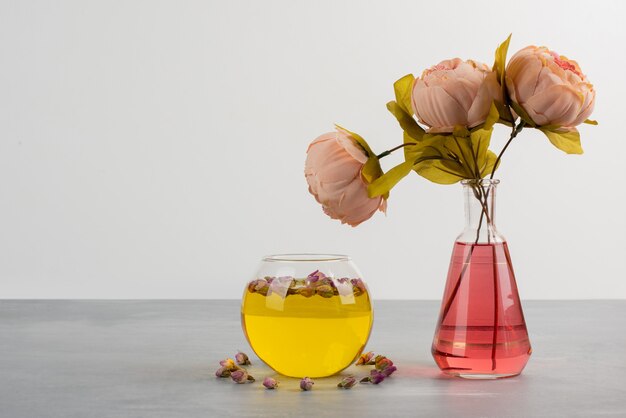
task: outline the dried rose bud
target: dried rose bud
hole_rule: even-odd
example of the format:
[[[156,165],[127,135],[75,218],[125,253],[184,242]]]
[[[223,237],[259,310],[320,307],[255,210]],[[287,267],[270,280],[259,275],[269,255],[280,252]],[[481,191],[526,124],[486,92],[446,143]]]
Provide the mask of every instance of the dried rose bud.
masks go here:
[[[229,371],[234,371],[240,368],[235,364],[234,360],[228,358],[219,362],[220,365],[225,368]]]
[[[248,375],[246,371],[244,370],[236,370],[231,373],[231,379],[237,383],[242,384],[247,382]]]
[[[370,371],[370,376],[365,377],[360,380],[360,383],[369,383],[378,384],[382,382],[386,377],[383,373],[375,369]]]
[[[316,288],[316,293],[321,296],[325,298],[329,298],[333,296],[334,295],[334,291],[332,287],[328,285],[321,285]]]
[[[240,369],[235,371],[231,372],[231,379],[235,382],[239,384],[242,384],[255,381],[255,379],[251,376],[244,370]]]
[[[251,363],[247,355],[246,354],[242,352],[238,352],[235,356],[235,359],[238,365],[251,365]]]
[[[375,368],[378,370],[384,370],[388,367],[393,366],[393,362],[389,359],[383,356],[377,356],[375,360]]]
[[[279,382],[274,379],[270,377],[265,377],[262,384],[265,387],[268,389],[275,389],[278,385]]]
[[[365,353],[360,356],[356,363],[356,365],[369,365],[374,364],[373,358],[375,354],[371,351]]]
[[[353,377],[355,376],[349,376],[342,379],[342,381],[336,385],[340,388],[349,389],[353,387],[357,382],[357,380]]]
[[[300,387],[303,391],[307,391],[311,390],[314,384],[314,381],[311,379],[307,377],[305,377],[301,379],[300,383]]]
[[[313,288],[309,287],[304,287],[300,289],[299,289],[297,293],[307,298],[308,298],[314,295],[316,291]]]
[[[351,279],[350,281],[353,286],[353,290],[355,295],[358,296],[367,292],[365,285],[361,279],[357,278],[358,279]]]
[[[321,286],[325,285],[335,288],[335,284],[331,277],[327,277],[322,279],[315,283],[315,286]]]
[[[384,374],[375,370],[373,370],[370,377],[371,377],[371,382],[374,384],[378,384],[382,382],[386,377]]]
[[[226,368],[227,367],[221,366],[215,373],[216,377],[225,378],[230,376],[231,375],[231,371]]]
[[[257,292],[256,291],[257,280],[253,280],[248,283],[248,287],[247,288],[249,292],[253,293]]]
[[[388,377],[394,373],[397,369],[398,368],[394,365],[391,365],[382,370],[381,373]]]
[[[307,280],[310,283],[314,283],[321,279],[328,277],[325,274],[318,270],[317,270],[308,275]]]
[[[266,296],[269,290],[269,286],[271,282],[262,279],[258,279],[255,287],[255,291],[263,295],[264,296]]]

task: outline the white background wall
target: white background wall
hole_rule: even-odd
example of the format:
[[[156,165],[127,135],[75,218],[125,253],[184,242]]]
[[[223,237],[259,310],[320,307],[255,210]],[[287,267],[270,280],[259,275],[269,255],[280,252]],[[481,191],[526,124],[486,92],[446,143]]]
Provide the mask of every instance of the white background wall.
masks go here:
[[[302,167],[308,142],[337,122],[362,134],[379,153],[401,142],[401,132],[385,108],[395,79],[455,56],[493,63],[493,49],[513,31],[512,53],[529,44],[543,44],[579,61],[598,91],[595,119],[601,121],[598,127],[582,126],[584,156],[568,156],[555,149],[538,132],[524,132],[503,160],[497,224],[509,240],[521,293],[524,298],[626,298],[626,279],[624,272],[626,193],[625,78],[626,2],[526,1],[418,2],[310,1],[1,1],[0,11],[0,298],[238,298],[262,254],[281,252],[335,252],[352,254],[376,298],[441,298],[452,243],[463,224],[461,186],[436,186],[413,174],[392,191],[387,218],[382,214],[353,230],[327,218],[307,191]],[[497,151],[504,143],[507,131],[500,127],[492,142]],[[387,167],[398,163],[400,155],[386,159]]]

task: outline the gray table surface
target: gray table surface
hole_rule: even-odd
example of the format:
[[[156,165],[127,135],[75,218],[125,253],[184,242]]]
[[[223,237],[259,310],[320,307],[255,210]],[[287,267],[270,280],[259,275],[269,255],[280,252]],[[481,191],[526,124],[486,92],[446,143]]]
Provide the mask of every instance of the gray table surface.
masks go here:
[[[299,392],[297,379],[278,377],[282,385],[275,391],[267,391],[259,384],[263,377],[275,374],[252,354],[239,327],[239,301],[0,301],[0,418],[75,417],[224,417],[352,416],[499,417],[626,417],[626,301],[530,301],[525,303],[525,311],[534,352],[523,374],[514,378],[492,381],[470,381],[442,376],[432,360],[429,351],[439,303],[428,301],[375,301],[375,324],[367,349],[387,354],[399,366],[398,372],[380,385],[359,385],[350,390],[339,390],[335,386],[340,377],[318,379],[312,392]],[[212,375],[220,359],[234,354],[237,349],[247,351],[253,363],[249,370],[258,380],[255,384],[239,385]],[[364,374],[363,368],[351,367],[346,373]]]

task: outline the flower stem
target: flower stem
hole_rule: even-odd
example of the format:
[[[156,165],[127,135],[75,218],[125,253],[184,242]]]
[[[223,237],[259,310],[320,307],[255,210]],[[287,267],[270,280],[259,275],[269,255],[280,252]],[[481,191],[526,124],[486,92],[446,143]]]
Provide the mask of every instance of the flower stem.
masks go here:
[[[497,343],[498,321],[498,312],[499,308],[498,299],[498,272],[496,264],[496,250],[494,245],[492,248],[493,265],[492,263],[493,273],[493,285],[494,317],[493,330],[492,341],[492,350],[491,354],[492,362],[492,371],[496,371],[496,357]]]
[[[418,143],[414,142],[406,142],[408,143],[404,143],[393,148],[385,151],[378,155],[377,156],[378,159],[380,159],[384,157],[401,148],[411,145],[415,145]]]
[[[482,209],[477,230],[475,242],[471,247],[457,281],[453,290],[442,310],[440,323],[443,323],[447,317],[447,316],[460,287],[461,282],[466,272],[466,269],[473,254],[475,246],[478,244],[480,237],[480,232],[484,217],[487,217],[489,224],[488,204],[489,188],[486,192],[482,193],[475,190],[476,198],[480,201]],[[514,138],[521,132],[525,125],[525,123],[522,119],[517,125],[513,124],[510,136],[507,142],[497,157],[489,179],[493,179],[494,174],[503,154],[506,150]],[[488,241],[490,232],[488,229],[487,234]],[[480,184],[478,188],[483,189]]]
[[[493,179],[494,175],[502,156],[514,138],[521,132],[525,125],[525,123],[522,119],[517,125],[513,124],[511,133],[509,138],[505,145],[497,157],[493,168],[491,174],[489,178]]]

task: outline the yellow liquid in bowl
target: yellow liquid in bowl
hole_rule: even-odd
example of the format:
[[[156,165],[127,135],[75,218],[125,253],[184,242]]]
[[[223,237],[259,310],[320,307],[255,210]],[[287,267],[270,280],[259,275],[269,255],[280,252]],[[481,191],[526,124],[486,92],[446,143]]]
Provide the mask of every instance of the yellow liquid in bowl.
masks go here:
[[[284,297],[272,292],[266,296],[246,290],[242,306],[242,325],[249,343],[257,355],[278,373],[292,377],[323,377],[332,375],[351,365],[361,353],[368,339],[373,321],[373,314],[368,293],[326,296],[315,295],[308,297],[297,294]]]

